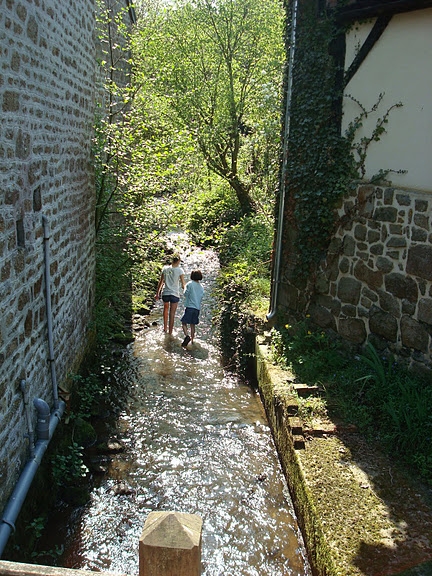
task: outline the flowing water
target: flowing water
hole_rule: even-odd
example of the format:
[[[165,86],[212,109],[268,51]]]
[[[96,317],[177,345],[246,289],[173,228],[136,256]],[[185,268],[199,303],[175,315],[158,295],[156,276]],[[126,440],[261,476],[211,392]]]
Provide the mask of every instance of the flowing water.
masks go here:
[[[205,293],[196,342],[186,350],[181,347],[183,337],[179,320],[183,308],[180,302],[173,337],[162,332],[162,303],[157,304],[148,320],[158,324],[140,332],[132,345],[127,360],[131,369],[123,371],[127,386],[126,399],[118,416],[117,435],[124,450],[113,456],[107,473],[92,492],[90,502],[71,525],[67,539],[69,543],[62,561],[64,567],[117,571],[133,575],[138,573],[138,541],[147,515],[152,511],[178,511],[200,515],[203,521],[202,574],[208,576],[310,576],[310,570],[286,485],[259,396],[249,387],[224,371],[215,342],[211,321],[211,288],[218,271],[217,257],[211,252],[188,249],[184,246],[181,252],[187,280],[191,269],[202,269]]]

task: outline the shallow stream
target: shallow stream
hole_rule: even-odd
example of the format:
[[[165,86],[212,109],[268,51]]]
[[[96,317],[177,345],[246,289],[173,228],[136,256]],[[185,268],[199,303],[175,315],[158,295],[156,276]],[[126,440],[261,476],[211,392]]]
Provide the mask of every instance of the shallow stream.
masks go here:
[[[216,345],[211,320],[211,288],[218,271],[218,260],[212,252],[188,249],[184,244],[181,252],[187,280],[192,269],[201,268],[205,293],[196,342],[186,350],[181,347],[183,337],[179,320],[182,310],[180,302],[173,336],[164,334],[162,328],[162,304],[158,302],[147,321],[155,324],[139,332],[127,355],[128,369],[123,371],[127,392],[117,420],[117,440],[124,449],[111,457],[107,473],[93,490],[89,504],[71,520],[66,538],[67,546],[61,562],[64,567],[116,571],[132,575],[138,573],[138,541],[147,515],[152,511],[178,511],[197,514],[203,519],[202,572],[204,576],[311,576],[290,498],[258,394],[224,370]]]

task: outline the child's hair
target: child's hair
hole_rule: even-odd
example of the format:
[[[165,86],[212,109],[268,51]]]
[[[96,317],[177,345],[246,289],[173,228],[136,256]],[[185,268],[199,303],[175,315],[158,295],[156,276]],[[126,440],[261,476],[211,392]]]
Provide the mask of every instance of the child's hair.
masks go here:
[[[200,270],[193,270],[190,275],[191,280],[198,281],[202,280],[202,274]]]
[[[177,255],[173,255],[172,258],[172,260],[171,260],[173,264],[176,263],[180,261],[180,257]]]

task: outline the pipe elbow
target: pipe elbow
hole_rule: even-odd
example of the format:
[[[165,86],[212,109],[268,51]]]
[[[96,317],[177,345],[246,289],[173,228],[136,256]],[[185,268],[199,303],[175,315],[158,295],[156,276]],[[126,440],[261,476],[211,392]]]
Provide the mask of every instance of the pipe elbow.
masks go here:
[[[267,321],[268,320],[271,320],[276,314],[276,309],[273,309],[273,310],[269,312],[266,316]]]
[[[60,421],[63,416],[66,409],[66,405],[64,401],[59,399],[58,406],[54,411],[52,415],[53,416],[54,416]]]
[[[50,409],[47,403],[43,400],[39,398],[35,398],[33,402],[38,414],[36,431],[38,440],[49,440]]]
[[[41,415],[45,417],[50,415],[50,410],[49,406],[46,401],[40,398],[34,398],[34,399],[33,403],[38,413],[38,415]]]

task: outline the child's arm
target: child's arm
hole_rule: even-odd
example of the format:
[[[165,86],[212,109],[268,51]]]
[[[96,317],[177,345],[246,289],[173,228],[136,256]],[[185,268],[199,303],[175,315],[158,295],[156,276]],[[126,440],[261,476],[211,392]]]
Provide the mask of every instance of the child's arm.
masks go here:
[[[162,273],[160,278],[158,284],[156,292],[155,298],[157,301],[160,297],[160,292],[164,283],[164,277],[163,273]]]

